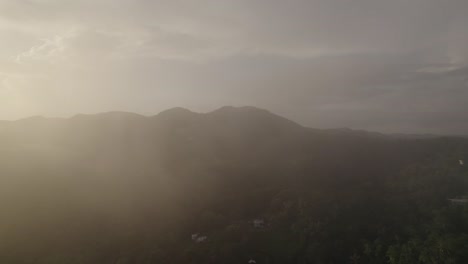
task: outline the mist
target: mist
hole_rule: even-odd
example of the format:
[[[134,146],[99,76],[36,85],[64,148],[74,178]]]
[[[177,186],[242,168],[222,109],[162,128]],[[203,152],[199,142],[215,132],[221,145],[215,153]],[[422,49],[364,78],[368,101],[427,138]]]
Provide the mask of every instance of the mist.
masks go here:
[[[198,3],[163,1],[22,1],[2,0],[0,4],[0,37],[2,42],[0,72],[0,119],[14,120],[31,116],[69,117],[79,113],[87,114],[114,111],[125,111],[151,115],[172,107],[179,106],[206,113],[225,105],[252,105],[273,111],[310,127],[325,128],[345,127],[395,133],[466,134],[467,70],[466,2],[458,0],[441,1],[425,0],[399,1],[376,1],[360,0],[347,3],[340,1],[296,1],[285,3],[281,1],[205,1]]]
[[[204,264],[217,263],[280,264],[336,263],[365,264],[447,264],[468,263],[468,117],[468,1],[464,0],[290,0],[180,0],[0,0],[0,264]]]

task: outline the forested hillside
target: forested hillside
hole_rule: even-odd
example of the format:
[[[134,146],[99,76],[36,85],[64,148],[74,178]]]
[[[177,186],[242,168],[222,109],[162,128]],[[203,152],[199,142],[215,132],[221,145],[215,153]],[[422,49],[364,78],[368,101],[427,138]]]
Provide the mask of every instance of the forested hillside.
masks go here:
[[[337,263],[380,263],[403,264],[468,263],[468,205],[463,204],[463,198],[468,192],[468,152],[468,139],[452,137],[401,137],[350,130],[323,130],[307,128],[264,110],[251,107],[225,107],[202,115],[180,108],[168,110],[152,117],[117,112],[94,115],[79,115],[69,119],[51,119],[36,117],[12,122],[0,121],[0,264],[32,264],[227,263]]]

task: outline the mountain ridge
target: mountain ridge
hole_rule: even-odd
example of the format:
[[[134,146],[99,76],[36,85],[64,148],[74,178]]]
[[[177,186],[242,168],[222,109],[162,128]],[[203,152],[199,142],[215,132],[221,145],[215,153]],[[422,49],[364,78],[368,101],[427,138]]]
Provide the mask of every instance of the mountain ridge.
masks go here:
[[[428,215],[435,209],[449,207],[447,199],[464,195],[468,185],[465,168],[459,160],[468,160],[468,140],[456,138],[429,138],[425,139],[397,138],[369,132],[346,129],[326,130],[307,128],[264,110],[248,107],[225,107],[209,113],[195,113],[183,108],[173,108],[151,117],[125,112],[110,112],[65,119],[32,118],[0,126],[0,206],[2,213],[0,228],[4,242],[0,248],[0,263],[56,263],[175,263],[246,263],[253,254],[260,263],[346,263],[357,251],[365,259],[367,248],[384,247],[383,256],[363,263],[384,263],[387,258],[386,251],[401,242],[394,236],[409,237],[406,227],[419,228],[432,223]],[[197,232],[208,238],[203,244],[192,241],[191,236]],[[264,219],[265,224],[261,231],[251,224],[254,219]],[[381,237],[384,243],[372,244]]]
[[[156,120],[170,120],[187,121],[191,119],[213,117],[223,118],[227,119],[236,116],[246,116],[251,115],[260,118],[266,118],[280,122],[284,125],[288,125],[326,132],[367,135],[373,136],[388,137],[404,139],[425,139],[443,137],[468,137],[468,135],[438,135],[422,133],[384,133],[360,129],[344,128],[319,128],[304,126],[294,121],[265,109],[252,106],[224,106],[207,112],[196,112],[183,107],[175,107],[164,110],[154,115],[143,115],[138,113],[123,111],[113,111],[101,112],[90,114],[76,114],[70,117],[57,117],[35,116],[28,117],[15,120],[0,120],[0,125],[7,124],[12,125],[16,123],[28,123],[32,122],[37,123],[52,121],[57,122],[72,121],[76,120],[85,121],[111,120],[116,121],[133,120],[133,121]]]

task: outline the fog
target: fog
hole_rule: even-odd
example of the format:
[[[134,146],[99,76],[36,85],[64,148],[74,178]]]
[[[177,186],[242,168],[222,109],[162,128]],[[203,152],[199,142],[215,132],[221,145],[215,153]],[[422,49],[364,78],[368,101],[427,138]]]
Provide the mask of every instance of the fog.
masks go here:
[[[203,112],[211,111],[225,105],[252,105],[268,109],[308,126],[322,128],[345,127],[386,132],[455,134],[466,134],[467,72],[467,2],[462,0],[356,1],[315,0],[311,1],[196,1],[115,1],[1,0],[0,8],[0,119],[12,120],[31,116],[70,117],[77,113],[95,113],[118,110],[150,115],[175,106],[180,106]]]
[[[212,264],[339,263],[362,264],[447,264],[468,263],[468,106],[468,0],[47,0],[0,0],[0,264]]]

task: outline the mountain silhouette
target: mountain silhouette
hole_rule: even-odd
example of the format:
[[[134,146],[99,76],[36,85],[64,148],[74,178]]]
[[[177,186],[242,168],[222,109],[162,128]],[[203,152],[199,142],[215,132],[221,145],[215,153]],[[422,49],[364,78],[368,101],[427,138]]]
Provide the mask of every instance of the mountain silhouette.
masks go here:
[[[405,226],[425,226],[414,219],[424,219],[424,225],[431,222],[427,208],[443,208],[448,199],[465,193],[468,186],[460,160],[468,160],[468,140],[454,137],[425,137],[390,135],[345,129],[314,129],[303,126],[260,108],[227,106],[208,113],[196,113],[183,108],[173,108],[152,116],[115,112],[60,118],[33,117],[16,121],[0,122],[0,208],[2,212],[0,231],[5,242],[0,249],[0,263],[54,263],[77,263],[66,261],[79,258],[87,263],[149,263],[158,259],[163,263],[208,263],[228,257],[227,263],[246,262],[253,256],[264,263],[269,259],[290,263],[316,256],[323,263],[344,263],[357,251],[356,244],[381,237],[389,248],[394,241],[394,232],[407,237]],[[207,237],[206,243],[194,244],[190,236],[199,233]],[[251,226],[252,218],[264,223],[265,230],[257,230]],[[314,239],[320,241],[322,249],[317,251]],[[28,262],[27,257],[34,257],[38,262]],[[340,240],[341,245],[338,249],[334,243]]]

